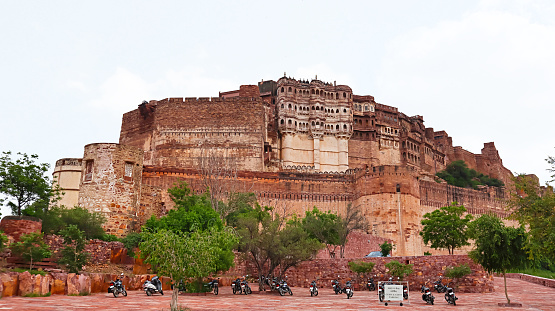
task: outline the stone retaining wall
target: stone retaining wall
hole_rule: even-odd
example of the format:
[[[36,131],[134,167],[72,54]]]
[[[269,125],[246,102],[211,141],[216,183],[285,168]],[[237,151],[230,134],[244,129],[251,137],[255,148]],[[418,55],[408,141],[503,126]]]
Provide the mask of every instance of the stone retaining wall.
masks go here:
[[[508,273],[507,272],[506,277],[511,278],[516,278],[529,282],[542,285],[547,287],[554,288],[555,288],[555,279],[550,279],[531,275],[519,273]],[[502,274],[498,275],[498,276],[502,277]]]

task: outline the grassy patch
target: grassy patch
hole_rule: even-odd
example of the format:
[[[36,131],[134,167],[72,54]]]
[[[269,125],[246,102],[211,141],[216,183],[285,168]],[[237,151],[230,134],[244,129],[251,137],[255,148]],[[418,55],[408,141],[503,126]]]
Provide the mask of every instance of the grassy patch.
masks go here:
[[[528,269],[512,270],[509,272],[514,273],[520,273],[532,275],[545,278],[554,279],[555,279],[555,272],[547,270],[542,269],[538,269],[526,268]]]
[[[47,297],[51,296],[51,293],[49,292],[45,294],[31,293],[29,293],[23,296],[26,297]]]
[[[88,296],[92,294],[89,292],[81,292],[77,294],[71,294],[68,296]]]
[[[44,276],[48,273],[46,271],[32,270],[27,269],[23,268],[14,268],[13,271],[21,273],[27,271],[32,274],[35,275],[39,274],[40,275]]]

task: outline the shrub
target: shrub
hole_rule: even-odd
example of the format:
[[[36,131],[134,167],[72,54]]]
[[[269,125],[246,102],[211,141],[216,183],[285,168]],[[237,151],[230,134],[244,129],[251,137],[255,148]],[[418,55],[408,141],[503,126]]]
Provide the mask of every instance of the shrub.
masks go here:
[[[20,237],[20,242],[13,244],[11,248],[13,253],[21,258],[30,264],[29,270],[33,268],[33,262],[40,261],[52,255],[49,248],[43,240],[43,233],[31,233],[29,234],[25,234]]]
[[[413,271],[413,264],[403,264],[395,260],[394,260],[384,265],[389,271],[389,272],[393,277],[397,277],[401,280],[403,280],[405,276],[410,275]]]
[[[141,234],[136,232],[131,232],[125,237],[121,239],[122,244],[123,243],[127,250],[127,255],[131,257],[135,257],[134,248],[136,248],[140,245],[138,244],[143,241],[143,238]]]
[[[59,261],[59,263],[65,266],[67,270],[71,273],[79,273],[83,266],[87,264],[90,254],[85,252],[84,251],[86,242],[83,231],[79,230],[76,225],[70,225],[65,229],[59,232],[64,238],[64,242],[65,246],[61,252],[61,258]]]
[[[384,243],[380,245],[381,252],[383,257],[387,257],[391,252],[394,246],[386,241]]]

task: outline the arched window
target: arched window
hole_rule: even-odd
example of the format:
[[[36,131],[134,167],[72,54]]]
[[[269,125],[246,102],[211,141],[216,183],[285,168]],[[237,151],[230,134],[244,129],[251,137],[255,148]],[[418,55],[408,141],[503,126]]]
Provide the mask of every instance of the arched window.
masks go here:
[[[339,93],[336,93],[336,99],[339,99]]]
[[[316,110],[319,110],[319,106],[316,106]]]
[[[292,123],[292,121],[290,120],[288,120],[288,124],[291,125]]]
[[[288,92],[292,92],[292,88],[290,86],[288,89]]]
[[[288,108],[291,109],[292,107],[291,103],[290,105],[289,103]]]
[[[295,112],[297,110],[297,106],[295,104],[294,110],[295,108]]]
[[[311,94],[315,94],[315,90],[313,88],[311,91]]]
[[[311,110],[315,110],[315,107],[314,106],[310,107],[313,109]]]
[[[343,129],[346,130],[347,130],[347,125],[343,125]]]
[[[281,92],[279,93],[283,93],[284,92],[284,88],[282,86],[281,88]]]
[[[284,104],[281,104],[281,108],[284,108]]]
[[[281,119],[280,124],[284,125],[282,124],[284,124],[284,119]]]
[[[336,130],[339,130],[339,125],[336,125]]]
[[[312,126],[315,126],[315,122],[313,120],[312,122]]]
[[[343,98],[346,98],[346,93],[344,91],[343,96]]]
[[[346,113],[347,111],[348,110],[344,109],[343,112]]]
[[[339,113],[339,109],[338,110],[337,108],[336,113]]]

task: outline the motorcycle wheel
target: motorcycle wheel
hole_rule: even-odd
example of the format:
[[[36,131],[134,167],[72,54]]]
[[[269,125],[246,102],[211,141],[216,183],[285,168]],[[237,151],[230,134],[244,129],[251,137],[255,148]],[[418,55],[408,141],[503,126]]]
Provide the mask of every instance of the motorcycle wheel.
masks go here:
[[[283,296],[284,295],[284,291],[280,288],[278,289],[280,296]]]
[[[146,295],[148,296],[152,296],[152,294],[150,290],[146,290]]]
[[[431,305],[434,305],[434,299],[433,297],[430,301]]]
[[[218,291],[218,287],[215,287],[214,290],[214,294],[217,295],[218,295],[219,289]]]
[[[117,290],[115,290],[112,292],[115,298],[119,297],[118,296],[118,294]]]
[[[318,296],[318,290],[315,291],[315,296]]]
[[[309,292],[311,293],[311,297],[315,296],[314,295],[314,292],[313,291]]]
[[[252,291],[250,287],[247,288],[247,293],[250,294],[252,294]]]
[[[293,295],[293,294],[290,288],[288,288],[288,291],[289,295]]]
[[[160,294],[163,295],[164,295],[163,290],[160,290]]]
[[[232,288],[233,294],[236,294],[236,289],[234,288]]]
[[[125,289],[124,288],[123,292],[122,292],[124,297],[128,296],[127,295],[127,293]]]
[[[379,297],[379,301],[382,302],[383,302],[383,298],[384,298],[380,293]]]
[[[350,299],[352,296],[353,295],[351,291],[350,293],[347,294],[347,298]]]

